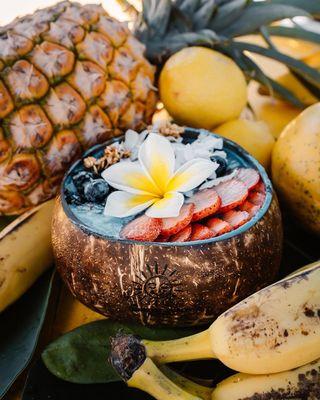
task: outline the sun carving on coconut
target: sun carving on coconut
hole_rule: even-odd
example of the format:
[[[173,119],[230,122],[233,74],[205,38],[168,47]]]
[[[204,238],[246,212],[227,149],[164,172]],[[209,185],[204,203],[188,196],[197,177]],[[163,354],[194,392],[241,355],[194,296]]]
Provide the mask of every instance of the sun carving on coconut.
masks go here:
[[[173,147],[168,139],[156,133],[150,133],[139,149],[138,161],[130,161],[126,160],[111,166],[102,173],[102,177],[107,181],[109,185],[118,190],[109,195],[105,207],[104,215],[122,218],[132,216],[146,210],[146,215],[153,218],[160,218],[177,217],[184,202],[184,193],[194,189],[203,183],[216,170],[216,164],[210,160],[199,158],[192,159],[176,169],[175,153]]]

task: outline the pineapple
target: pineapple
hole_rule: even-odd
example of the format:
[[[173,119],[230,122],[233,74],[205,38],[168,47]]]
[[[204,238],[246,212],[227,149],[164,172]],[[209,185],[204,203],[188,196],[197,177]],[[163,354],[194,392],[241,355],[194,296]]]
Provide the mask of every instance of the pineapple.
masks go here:
[[[82,6],[76,3],[62,2],[53,7],[41,10],[32,15],[14,21],[0,30],[0,116],[1,120],[0,137],[0,215],[17,214],[51,197],[56,193],[66,168],[89,147],[118,135],[128,128],[139,129],[148,124],[155,108],[156,98],[154,87],[154,68],[143,56],[144,46],[133,36],[125,25],[110,17],[101,6],[95,5]]]

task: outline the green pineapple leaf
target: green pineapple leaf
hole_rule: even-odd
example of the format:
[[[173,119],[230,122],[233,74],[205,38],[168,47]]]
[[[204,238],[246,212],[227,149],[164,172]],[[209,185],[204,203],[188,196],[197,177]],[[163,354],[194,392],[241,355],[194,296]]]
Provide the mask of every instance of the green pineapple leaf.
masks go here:
[[[318,0],[304,0],[306,1],[298,0],[266,0],[271,4],[278,4],[289,5],[295,7],[300,8],[315,16],[319,16],[320,14],[320,1]]]
[[[319,44],[320,42],[320,34],[315,32],[306,30],[302,28],[294,27],[273,26],[271,27],[266,28],[268,32],[270,35],[279,36],[290,38],[294,38],[303,40],[316,43]]]
[[[209,23],[208,27],[213,30],[217,31],[217,32],[229,26],[240,16],[247,4],[249,0],[232,0],[218,8],[217,12]]]
[[[262,25],[268,25],[273,22],[279,20],[286,18],[292,18],[296,16],[309,16],[309,13],[300,8],[279,4],[269,4],[264,2],[250,5],[246,7],[236,21],[229,26],[221,30],[219,33],[224,36],[230,37],[235,37],[255,33]]]
[[[247,51],[262,55],[266,57],[274,59],[283,63],[299,75],[303,76],[306,80],[315,86],[320,88],[320,72],[301,61],[280,52],[275,49],[267,48],[253,44],[242,42],[235,41],[231,45],[236,48],[240,51]]]

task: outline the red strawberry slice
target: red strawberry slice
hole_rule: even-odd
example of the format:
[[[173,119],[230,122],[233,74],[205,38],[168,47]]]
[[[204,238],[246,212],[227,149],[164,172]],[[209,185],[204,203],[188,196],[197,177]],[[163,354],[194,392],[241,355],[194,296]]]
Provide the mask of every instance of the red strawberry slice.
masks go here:
[[[246,223],[250,218],[250,216],[248,212],[244,211],[241,211],[231,210],[223,214],[222,218],[227,222],[235,229]]]
[[[255,187],[254,186],[254,191],[256,191],[260,193],[265,194],[265,185],[263,181],[261,179]]]
[[[207,239],[212,238],[215,236],[215,233],[205,226],[197,223],[196,223],[192,225],[192,232],[190,240],[192,241],[203,240]]]
[[[194,211],[195,206],[193,203],[189,203],[182,206],[178,217],[166,218],[162,218],[162,223],[161,236],[167,237],[175,234],[179,232],[190,224]]]
[[[170,242],[187,242],[190,238],[192,233],[192,229],[191,225],[188,225],[188,226],[170,238]]]
[[[257,213],[260,208],[260,206],[258,205],[256,205],[247,200],[238,208],[242,211],[244,211],[248,212],[251,218]]]
[[[263,204],[265,200],[265,194],[259,192],[253,191],[249,194],[248,199],[249,201],[255,205],[256,205],[261,207]]]
[[[221,183],[215,187],[215,191],[217,192],[221,199],[221,204],[219,212],[224,212],[234,208],[242,204],[246,199],[248,195],[248,191],[245,185],[241,182],[235,179],[231,179],[231,180]]]
[[[193,216],[192,220],[197,221],[202,219],[215,213],[219,208],[221,204],[221,200],[217,193],[214,189],[205,189],[199,191],[191,197],[190,202],[194,203],[195,207]]]
[[[130,222],[122,229],[120,233],[120,237],[127,239],[142,241],[154,241],[160,234],[162,226],[162,220],[155,218],[151,218],[145,215],[143,215]]]
[[[258,183],[260,179],[260,177],[259,173],[255,170],[251,168],[239,168],[237,173],[235,177],[235,179],[240,180],[245,185],[248,190],[253,189]]]
[[[217,234],[215,235],[221,235],[225,233],[229,232],[233,229],[231,225],[227,222],[219,218],[212,217],[214,218],[210,218],[206,223],[206,226],[215,233]]]
[[[248,212],[250,216],[251,217],[252,217],[257,213],[260,208],[260,206],[252,203],[248,200],[246,200],[240,207],[239,205],[239,210]]]

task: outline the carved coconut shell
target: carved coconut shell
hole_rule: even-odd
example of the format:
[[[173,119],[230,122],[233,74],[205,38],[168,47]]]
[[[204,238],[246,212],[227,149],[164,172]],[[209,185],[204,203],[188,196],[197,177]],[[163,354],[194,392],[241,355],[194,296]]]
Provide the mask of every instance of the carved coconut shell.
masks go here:
[[[229,233],[204,241],[175,244],[137,242],[129,240],[119,240],[99,234],[81,223],[72,212],[64,198],[64,187],[56,204],[53,221],[52,237],[57,267],[63,279],[75,297],[92,309],[114,320],[138,322],[147,325],[189,326],[208,323],[234,304],[273,281],[280,265],[282,245],[282,229],[281,218],[278,202],[266,173],[256,160],[233,142],[224,140],[229,155],[241,161],[244,166],[257,168],[266,186],[266,201],[257,214],[243,226]],[[78,161],[71,169],[64,180],[78,167]],[[197,131],[188,130],[188,135],[196,137]],[[95,154],[97,147],[86,154]]]

